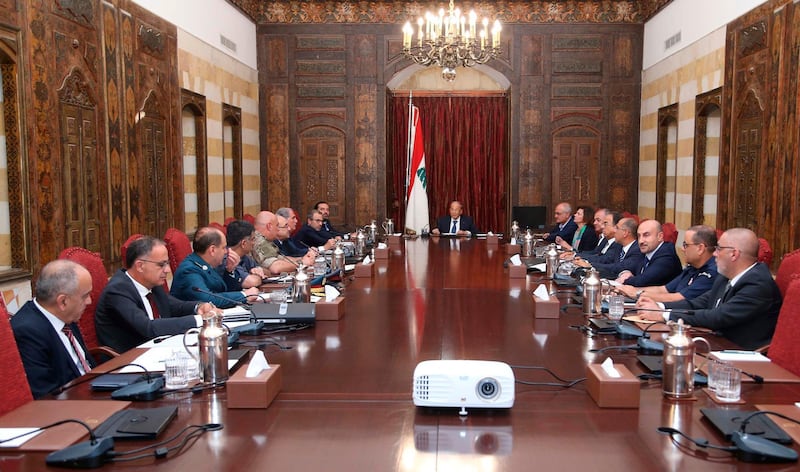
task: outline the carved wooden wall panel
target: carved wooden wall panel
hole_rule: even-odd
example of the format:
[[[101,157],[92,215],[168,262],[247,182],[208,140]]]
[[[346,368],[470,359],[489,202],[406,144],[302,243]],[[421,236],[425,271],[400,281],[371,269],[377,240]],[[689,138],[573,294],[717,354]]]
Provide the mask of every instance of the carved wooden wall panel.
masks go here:
[[[487,64],[510,80],[509,173],[507,208],[519,205],[546,205],[549,211],[559,199],[554,190],[554,132],[573,126],[591,128],[598,140],[586,148],[577,140],[569,144],[573,149],[590,149],[591,165],[601,175],[610,175],[606,186],[577,185],[568,200],[592,198],[591,204],[601,204],[620,209],[635,209],[638,196],[638,127],[642,26],[638,25],[547,25],[522,22],[504,29],[503,58]],[[345,179],[354,196],[346,201],[346,222],[355,225],[386,214],[387,201],[385,95],[387,82],[411,64],[399,57],[399,29],[393,24],[327,24],[317,32],[306,24],[261,24],[258,28],[262,111],[262,151],[265,155],[270,209],[286,203],[273,200],[273,195],[291,195],[291,202],[299,202],[300,181],[279,175],[297,162],[300,152],[299,135],[309,124],[301,124],[301,110],[314,110],[322,116],[336,109],[345,111],[342,125],[330,124],[345,133]],[[297,123],[283,120],[296,115]],[[304,3],[302,8],[314,8]]]
[[[176,28],[128,0],[49,0],[33,2],[20,2],[19,26],[24,32],[24,95],[29,98],[28,117],[25,126],[31,196],[30,200],[31,230],[27,244],[35,248],[33,265],[36,270],[55,257],[64,246],[75,244],[100,252],[110,269],[119,265],[118,247],[133,232],[150,232],[161,237],[161,229],[173,221],[174,212],[183,212],[181,186],[182,162],[178,159],[168,160],[168,156],[179,156],[175,131],[178,125]],[[152,168],[149,174],[143,168],[143,148],[161,167]],[[155,225],[145,226],[145,212],[151,212],[156,207]],[[145,99],[151,92],[158,99],[145,111]],[[149,192],[156,178],[160,178],[161,193]],[[149,210],[144,195],[153,196]],[[8,4],[0,2],[0,12]]]
[[[19,68],[16,63],[5,63],[0,65],[0,72],[2,76],[2,85],[4,97],[3,106],[4,128],[6,144],[7,176],[9,189],[15,189],[19,191],[10,191],[8,195],[9,213],[10,220],[14,230],[10,232],[11,252],[11,259],[12,267],[27,271],[31,269],[31,248],[27,246],[27,239],[30,232],[31,216],[23,202],[28,202],[27,183],[27,176],[22,174],[23,142],[20,131],[19,89],[18,85],[20,81]]]
[[[795,223],[800,215],[800,205],[797,198],[786,198],[787,195],[797,195],[798,165],[798,142],[797,92],[800,40],[798,4],[788,0],[771,0],[729,24],[727,33],[725,83],[723,95],[723,130],[721,140],[720,187],[718,209],[718,227],[748,226],[770,242],[775,253],[780,255],[800,246],[800,234]]]

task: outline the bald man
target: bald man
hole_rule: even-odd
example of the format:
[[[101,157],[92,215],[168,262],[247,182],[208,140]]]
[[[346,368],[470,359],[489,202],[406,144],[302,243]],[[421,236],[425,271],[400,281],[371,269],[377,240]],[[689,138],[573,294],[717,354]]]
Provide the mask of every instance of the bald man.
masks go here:
[[[313,266],[316,254],[310,251],[302,257],[279,256],[279,251],[278,247],[274,242],[278,235],[278,221],[277,217],[274,213],[267,211],[261,211],[256,216],[254,225],[255,229],[255,240],[252,255],[258,264],[263,268],[269,271],[271,275],[276,275],[287,272],[292,272],[296,270],[298,265],[302,263],[307,266]]]
[[[68,260],[55,260],[44,266],[36,283],[34,299],[26,303],[10,320],[11,325],[33,397],[38,399],[87,372],[94,366],[94,362],[87,350],[77,324],[87,305],[91,303],[92,280],[90,274],[83,266]]]
[[[691,300],[661,303],[644,296],[640,297],[637,306],[648,310],[671,309],[676,311],[660,313],[648,311],[639,311],[642,318],[661,321],[683,319],[685,323],[695,326],[708,328],[718,332],[731,341],[746,349],[753,349],[767,345],[772,339],[782,301],[781,294],[766,265],[757,261],[758,249],[758,238],[751,230],[744,228],[732,228],[723,233],[714,252],[717,262],[719,276],[710,290],[704,294]]]

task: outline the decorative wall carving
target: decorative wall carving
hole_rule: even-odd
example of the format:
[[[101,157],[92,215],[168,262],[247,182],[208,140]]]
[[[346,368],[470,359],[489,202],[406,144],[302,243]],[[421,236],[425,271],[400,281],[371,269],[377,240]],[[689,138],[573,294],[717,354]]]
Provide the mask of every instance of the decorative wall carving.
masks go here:
[[[409,18],[418,16],[427,9],[434,11],[441,7],[441,2],[427,2],[413,8],[407,1],[342,2],[330,0],[318,0],[299,2],[284,0],[266,2],[259,0],[230,0],[258,23],[298,24],[343,23],[377,23],[402,24]],[[499,5],[493,1],[471,2],[471,6],[483,16],[493,17],[500,16],[505,23],[537,23],[541,24],[566,23],[643,23],[672,0],[635,1],[627,0],[611,0],[602,2],[577,0],[566,3],[547,0],[530,1],[506,1]]]
[[[149,54],[159,57],[163,56],[165,48],[166,38],[164,33],[153,27],[145,24],[140,24],[138,30],[138,37],[139,43],[143,50]]]

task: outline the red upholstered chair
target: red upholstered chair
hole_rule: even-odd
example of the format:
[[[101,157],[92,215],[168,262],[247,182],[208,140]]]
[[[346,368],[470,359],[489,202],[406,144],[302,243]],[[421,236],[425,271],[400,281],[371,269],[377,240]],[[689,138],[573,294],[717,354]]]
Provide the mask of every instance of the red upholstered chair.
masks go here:
[[[256,223],[255,222],[255,216],[254,216],[251,214],[247,213],[243,215],[243,219],[248,222],[252,224]]]
[[[670,222],[662,224],[663,237],[664,241],[670,242],[677,245],[678,233],[679,235],[677,228],[675,224]]]
[[[4,379],[3,386],[0,390],[0,416],[33,400],[32,395],[13,333],[10,325],[8,313],[4,306],[0,309],[0,369],[3,373]]]
[[[120,249],[121,259],[122,266],[127,269],[126,259],[127,251],[128,246],[133,242],[143,237],[143,234],[133,234],[124,242]]]
[[[800,278],[800,249],[797,249],[784,255],[780,263],[775,279],[775,281],[779,288],[782,295],[786,296],[786,291],[791,281],[795,278]]]
[[[92,280],[91,302],[86,308],[78,323],[80,330],[88,349],[99,361],[107,357],[115,357],[120,354],[110,348],[100,345],[97,337],[95,323],[95,311],[101,294],[108,282],[108,276],[102,259],[99,254],[80,247],[70,247],[61,251],[58,258],[70,260],[79,264],[86,268],[90,273]]]
[[[767,265],[771,265],[773,258],[773,251],[769,243],[766,239],[762,238],[758,238],[759,242],[758,259],[759,262],[763,262]]]
[[[715,230],[717,239],[719,242],[719,240],[724,232],[725,231],[719,228],[716,228]]]
[[[182,231],[176,228],[169,228],[166,232],[164,239],[168,252],[170,263],[170,267],[174,275],[180,263],[192,252],[192,245],[187,235]]]
[[[226,227],[223,225],[219,223],[215,222],[212,222],[207,226],[212,227],[218,229],[224,234],[226,234]]]
[[[784,297],[774,335],[768,350],[768,355],[774,363],[800,376],[800,344],[797,340],[797,334],[800,330],[800,279],[795,279],[789,284]]]
[[[237,220],[237,218],[235,217],[229,217],[224,220],[224,226],[226,227],[232,222]]]

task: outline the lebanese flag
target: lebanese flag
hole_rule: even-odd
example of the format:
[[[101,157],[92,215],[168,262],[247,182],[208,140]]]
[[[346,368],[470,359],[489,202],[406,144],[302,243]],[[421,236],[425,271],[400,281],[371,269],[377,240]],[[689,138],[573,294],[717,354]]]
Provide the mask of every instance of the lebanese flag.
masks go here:
[[[409,150],[410,162],[408,175],[409,179],[407,190],[405,226],[407,230],[411,230],[419,235],[425,227],[429,228],[429,218],[425,156],[422,137],[422,131],[420,126],[419,109],[412,105],[409,123]]]

